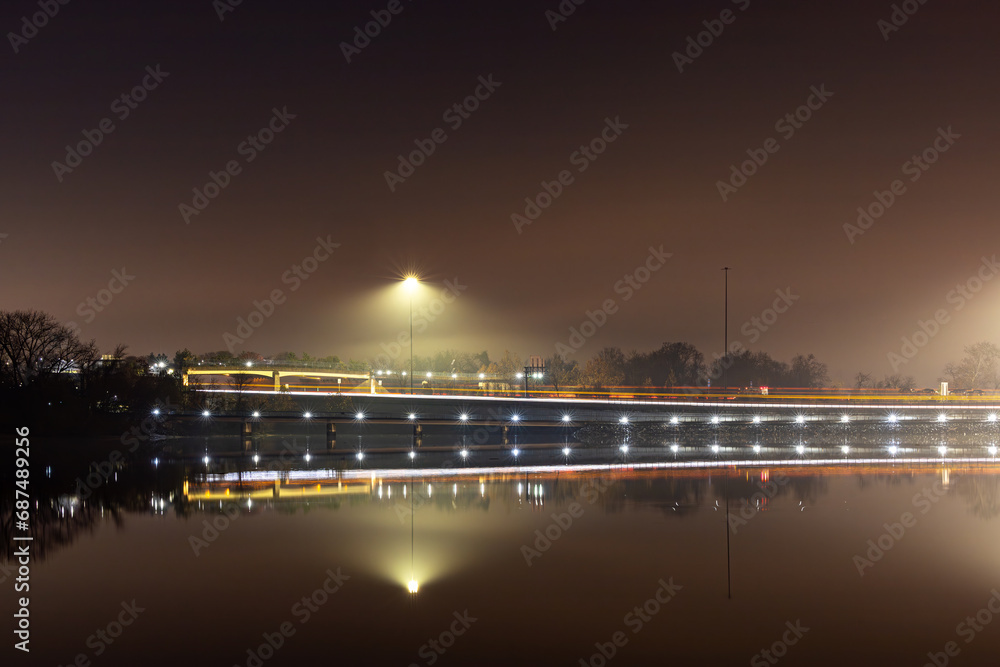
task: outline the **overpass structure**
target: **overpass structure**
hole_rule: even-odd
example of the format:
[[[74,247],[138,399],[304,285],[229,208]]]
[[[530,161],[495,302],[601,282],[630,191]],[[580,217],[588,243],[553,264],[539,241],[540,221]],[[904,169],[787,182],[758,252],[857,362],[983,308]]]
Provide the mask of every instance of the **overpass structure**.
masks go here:
[[[273,366],[236,365],[232,366],[187,367],[183,373],[183,386],[189,386],[190,376],[220,376],[231,377],[235,375],[264,377],[273,379],[274,391],[282,391],[282,378],[317,378],[336,379],[339,385],[343,379],[354,382],[354,386],[349,386],[343,390],[354,394],[366,388],[368,393],[376,393],[376,381],[369,372],[349,372],[320,368],[286,367],[279,368]]]

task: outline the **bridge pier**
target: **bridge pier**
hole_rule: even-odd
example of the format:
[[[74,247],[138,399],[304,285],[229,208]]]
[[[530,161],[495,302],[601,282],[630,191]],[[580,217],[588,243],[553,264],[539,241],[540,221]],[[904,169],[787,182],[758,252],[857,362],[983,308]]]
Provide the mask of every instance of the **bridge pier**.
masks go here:
[[[243,452],[249,452],[252,448],[252,422],[246,418],[242,424],[242,434]]]
[[[336,438],[336,423],[332,420],[327,420],[326,439],[326,445],[328,450],[331,450],[335,448]]]
[[[280,376],[280,371],[273,371],[274,391],[279,392],[281,387]]]
[[[502,433],[503,445],[509,445],[509,425],[502,425]]]

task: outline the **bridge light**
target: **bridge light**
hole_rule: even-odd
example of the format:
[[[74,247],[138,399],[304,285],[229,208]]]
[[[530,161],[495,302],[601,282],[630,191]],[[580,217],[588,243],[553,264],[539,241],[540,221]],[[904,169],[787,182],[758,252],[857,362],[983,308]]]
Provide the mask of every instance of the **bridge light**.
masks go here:
[[[203,457],[203,462],[206,466],[207,465],[210,463],[210,457],[206,455],[206,456]]]
[[[711,451],[716,454],[719,452],[720,448],[718,444],[713,444],[711,447]]]
[[[467,449],[462,449],[460,453],[463,459],[467,458],[469,453]]]
[[[568,415],[563,415],[562,420],[564,422],[569,422],[571,421],[571,417]]]
[[[483,379],[485,378],[485,374],[483,373],[479,373],[479,379]]]
[[[517,458],[519,456],[520,452],[520,450],[516,448],[514,448],[511,453],[512,453],[513,457]]]
[[[990,446],[988,449],[990,455],[995,457],[997,454],[998,450],[997,446]]]
[[[676,444],[672,444],[670,448],[672,452],[676,454],[679,450],[679,445]]]
[[[802,424],[806,421],[803,415],[797,415],[795,420],[797,424]]]
[[[898,422],[898,416],[894,413],[890,413],[887,418],[888,422],[893,424]]]
[[[426,375],[427,378],[431,378],[432,377],[432,373],[431,372],[427,372]]]
[[[357,412],[355,416],[356,421],[357,420],[364,420],[366,415],[362,412]]]
[[[157,416],[161,415],[160,414],[160,410],[158,408],[154,408],[152,411],[152,415]]]
[[[842,453],[846,455],[847,454],[849,454],[851,448],[847,445],[843,445],[841,448]]]
[[[895,456],[898,452],[898,447],[894,445],[890,445],[888,449],[889,453],[891,456]]]
[[[518,414],[515,414],[511,415],[510,419],[512,422],[516,422],[520,421],[520,417]]]
[[[801,445],[801,444],[796,446],[796,452],[800,455],[804,454],[805,453],[805,449],[804,445]]]
[[[416,419],[416,415],[415,413],[411,413],[408,415],[408,419],[410,420],[414,420]]]
[[[245,365],[246,365],[247,369],[248,368],[252,367],[253,364],[252,361],[247,361]]]
[[[840,422],[845,423],[849,423],[850,421],[850,416],[846,414],[842,415]]]
[[[202,413],[202,417],[210,417],[211,414],[209,410],[204,410]]]
[[[416,452],[412,450],[409,453],[409,457],[411,460],[415,458],[416,454]]]
[[[946,455],[947,451],[947,447],[943,445],[942,445],[938,447],[938,451],[941,456],[943,457]]]
[[[947,415],[944,413],[940,413],[937,418],[937,421],[940,423],[946,422],[948,419]]]
[[[620,446],[620,450],[621,450],[623,454],[627,454],[629,450],[629,446],[626,444],[624,444]]]
[[[562,451],[564,455],[568,457],[571,451],[569,447],[564,447]]]
[[[259,455],[255,454],[253,457],[254,464],[259,463],[260,458]]]
[[[308,420],[312,418],[312,413],[307,411],[303,414],[303,418]]]
[[[670,424],[675,425],[676,425],[680,422],[679,421],[678,417],[674,416],[670,418]]]
[[[761,422],[761,418],[759,415],[755,415],[752,420],[753,424],[760,424]]]
[[[252,413],[252,417],[255,419],[256,419],[260,418],[260,413],[259,411],[255,411]]]
[[[307,453],[304,455],[304,459],[307,463],[311,461],[311,454]]]
[[[715,415],[714,414],[711,418],[711,423],[716,425],[719,424],[720,420],[719,416]]]
[[[753,450],[755,454],[759,454],[761,450],[761,446],[758,444],[754,444],[753,446]]]
[[[467,414],[464,413],[460,415],[460,420],[464,422],[464,421],[468,421],[469,418]]]
[[[623,416],[619,419],[619,423],[624,424],[628,424],[629,420],[627,416]]]
[[[356,456],[359,461],[364,459],[364,453],[359,451]]]
[[[995,413],[990,413],[987,417],[987,421],[990,422],[996,422],[997,420],[997,414]]]

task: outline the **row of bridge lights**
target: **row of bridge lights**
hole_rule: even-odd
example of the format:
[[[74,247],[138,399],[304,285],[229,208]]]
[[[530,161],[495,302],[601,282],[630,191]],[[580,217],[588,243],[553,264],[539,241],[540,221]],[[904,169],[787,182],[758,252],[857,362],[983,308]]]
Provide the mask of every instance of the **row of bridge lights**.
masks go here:
[[[996,445],[988,446],[988,452],[991,457],[996,457],[1000,451]],[[899,449],[896,445],[888,446],[888,454],[894,457],[899,453]],[[800,443],[795,449],[799,456],[805,455],[806,447]],[[948,450],[946,446],[942,445],[936,448],[940,456],[945,457]],[[562,452],[567,459],[574,451],[569,447],[563,447]],[[470,453],[468,449],[463,448],[459,453],[463,460],[467,459]],[[712,444],[710,448],[713,454],[718,454],[722,448],[717,444]],[[619,448],[623,455],[627,455],[630,448],[628,444],[623,444]],[[681,448],[677,443],[670,445],[671,452],[677,454]],[[752,448],[754,453],[759,455],[762,450],[761,445],[755,443]],[[511,450],[512,455],[516,460],[522,452],[517,447]],[[365,452],[360,451],[355,454],[358,461],[363,461],[365,457]],[[842,445],[841,452],[845,455],[850,454],[850,446]],[[203,458],[203,463],[207,466],[212,461],[207,454]],[[416,458],[416,451],[411,450],[408,455],[411,460]],[[304,455],[304,459],[307,463],[311,461],[311,456],[308,452]],[[260,457],[256,453],[253,457],[254,464],[259,463]],[[154,462],[158,464],[158,459]]]
[[[886,416],[887,423],[899,423],[900,417],[893,412]],[[937,417],[937,422],[942,423],[948,422],[950,418],[946,413],[940,413]],[[986,422],[994,423],[998,421],[998,414],[991,413],[986,416]],[[714,414],[710,419],[710,424],[717,425],[722,422],[721,417]],[[805,424],[806,420],[805,415],[797,415],[794,420],[796,424]],[[762,423],[762,417],[756,414],[751,420],[753,424],[758,425]],[[676,416],[672,416],[668,422],[672,425],[680,425],[680,419]],[[469,414],[461,413],[458,418],[462,423],[470,420]],[[362,412],[357,412],[354,420],[365,421],[366,415]],[[840,417],[840,423],[850,423],[851,417],[845,414]],[[619,417],[619,423],[625,425],[631,423],[627,416]],[[515,414],[510,417],[511,423],[518,423],[521,419],[520,415]],[[563,415],[561,421],[569,424],[572,420],[570,415]],[[211,417],[211,410],[202,410],[202,417],[207,418]],[[311,419],[314,415],[308,411],[302,414],[303,419]],[[155,408],[151,411],[153,416],[158,416],[162,413],[159,408]],[[408,419],[413,422],[418,416],[414,413],[408,413]],[[261,418],[261,413],[255,410],[251,416],[255,419]]]

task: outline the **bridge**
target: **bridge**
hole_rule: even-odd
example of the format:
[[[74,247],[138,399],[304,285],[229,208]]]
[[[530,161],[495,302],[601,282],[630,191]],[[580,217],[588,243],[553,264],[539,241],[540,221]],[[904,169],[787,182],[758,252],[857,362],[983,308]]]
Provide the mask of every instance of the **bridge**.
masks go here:
[[[377,385],[371,373],[365,372],[349,372],[331,369],[324,367],[315,368],[286,366],[278,367],[271,365],[257,365],[249,362],[243,365],[193,367],[185,368],[183,372],[183,386],[190,386],[190,377],[195,376],[221,376],[229,378],[233,376],[247,376],[273,379],[274,391],[282,391],[282,378],[317,378],[336,379],[338,386],[338,393],[341,393],[340,386],[344,380],[352,381],[353,385],[345,389],[348,393],[356,393],[360,391],[375,393]]]

